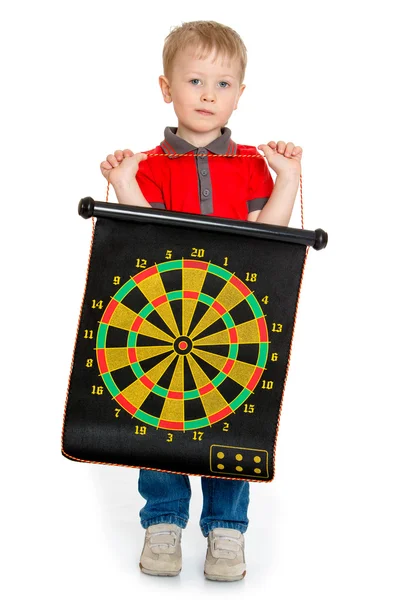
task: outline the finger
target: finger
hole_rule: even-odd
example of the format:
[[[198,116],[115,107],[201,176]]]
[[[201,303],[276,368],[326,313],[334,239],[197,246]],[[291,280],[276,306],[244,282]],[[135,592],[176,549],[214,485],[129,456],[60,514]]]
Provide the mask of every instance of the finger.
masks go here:
[[[100,168],[102,175],[108,180],[109,177],[112,170],[112,168],[106,168],[102,166],[105,163],[101,163]]]
[[[270,149],[275,149],[276,145],[275,142],[270,142],[267,144],[262,144],[256,147],[261,150],[264,152],[264,153]]]
[[[297,146],[293,149],[292,154],[292,156],[302,156],[303,149],[301,147]]]
[[[112,167],[116,167],[120,164],[119,163],[116,157],[112,154],[108,155],[106,160],[109,162]]]
[[[294,144],[290,142],[288,143],[287,143],[284,155],[286,157],[290,157],[292,153],[294,148]]]
[[[268,160],[271,156],[275,154],[275,150],[273,149],[268,145],[261,145],[257,147],[263,152],[264,156],[264,158]]]
[[[124,158],[133,156],[135,154],[129,149],[125,149],[123,152],[123,154]]]
[[[100,165],[100,168],[106,169],[107,170],[112,169],[112,165],[107,161],[103,161]]]
[[[119,162],[121,162],[123,159],[124,158],[123,153],[121,150],[116,150],[114,153],[114,155],[118,161]]]
[[[277,149],[278,153],[283,154],[284,154],[285,149],[286,147],[286,143],[283,141],[279,141],[277,144]]]

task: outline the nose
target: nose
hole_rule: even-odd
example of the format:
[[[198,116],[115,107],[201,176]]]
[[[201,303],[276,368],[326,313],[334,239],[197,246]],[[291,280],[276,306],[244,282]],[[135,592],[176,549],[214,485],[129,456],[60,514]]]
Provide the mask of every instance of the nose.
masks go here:
[[[201,101],[214,103],[216,100],[215,92],[210,89],[204,89],[202,94],[201,97]]]

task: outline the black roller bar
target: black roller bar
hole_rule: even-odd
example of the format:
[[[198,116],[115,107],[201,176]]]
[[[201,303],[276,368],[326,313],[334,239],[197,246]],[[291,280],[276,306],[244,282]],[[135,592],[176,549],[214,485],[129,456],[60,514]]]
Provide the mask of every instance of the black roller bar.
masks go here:
[[[260,238],[306,245],[318,250],[325,248],[328,241],[328,235],[323,229],[308,230],[230,219],[226,219],[193,214],[120,204],[99,201],[95,201],[90,197],[86,197],[80,200],[78,208],[79,215],[86,219],[93,217],[103,217],[124,220],[130,220],[147,223],[157,223],[182,227],[237,234]]]

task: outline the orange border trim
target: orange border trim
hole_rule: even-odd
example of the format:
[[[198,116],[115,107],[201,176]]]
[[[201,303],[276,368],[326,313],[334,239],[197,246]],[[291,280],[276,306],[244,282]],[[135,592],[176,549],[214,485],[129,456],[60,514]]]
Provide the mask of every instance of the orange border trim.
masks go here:
[[[270,480],[271,482],[275,476],[276,449],[278,436],[283,403],[284,396],[288,375],[292,350],[292,346],[293,342],[295,329],[300,296],[301,289],[305,270],[305,266],[308,254],[309,248],[307,246],[304,258],[302,271],[300,279],[299,288],[298,292],[293,324],[292,335],[290,343],[288,358],[285,376],[281,398],[280,406],[277,424],[276,429],[276,433],[274,446],[273,450],[272,471],[272,476]]]
[[[116,463],[112,463],[96,461],[81,459],[74,457],[68,454],[62,449],[62,453],[65,457],[75,461],[90,464],[96,464],[108,466],[113,466],[129,468],[133,468],[156,471],[175,474],[187,475],[199,477],[207,477],[219,479],[224,479],[245,481],[249,481],[257,483],[268,483],[273,480],[266,480],[242,478],[237,477],[235,478],[220,476],[206,475],[194,473],[173,471],[160,469],[158,468],[144,467],[137,465],[128,465]]]
[[[61,440],[61,447],[62,453],[70,458],[64,451],[63,443],[64,441],[64,434],[68,401],[71,383],[72,374],[77,343],[84,303],[88,281],[90,265],[94,242],[95,232],[95,220],[92,216],[92,231],[87,266],[85,283],[84,290],[81,302],[80,309],[76,331],[75,340],[70,368],[66,397],[64,410],[62,431]]]

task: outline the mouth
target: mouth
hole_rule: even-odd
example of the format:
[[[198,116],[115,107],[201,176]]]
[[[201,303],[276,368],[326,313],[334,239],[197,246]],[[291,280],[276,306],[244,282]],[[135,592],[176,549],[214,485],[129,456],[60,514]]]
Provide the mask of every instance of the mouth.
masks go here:
[[[207,115],[212,115],[215,114],[211,112],[206,110],[201,110],[197,109],[196,112],[200,113],[198,114]]]

